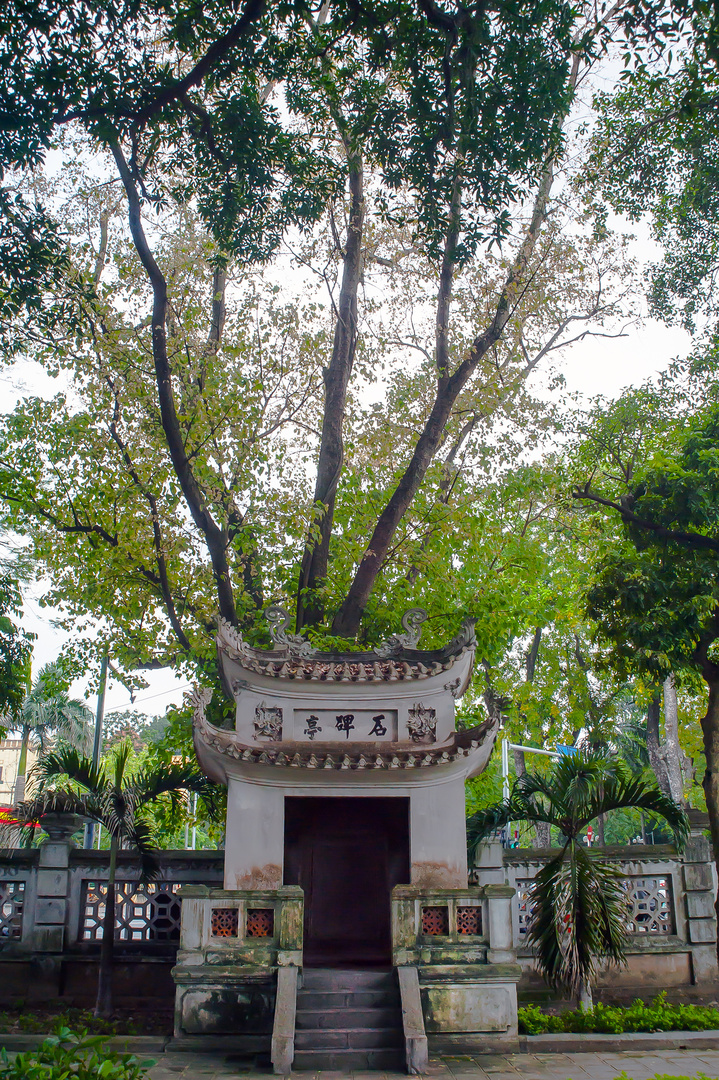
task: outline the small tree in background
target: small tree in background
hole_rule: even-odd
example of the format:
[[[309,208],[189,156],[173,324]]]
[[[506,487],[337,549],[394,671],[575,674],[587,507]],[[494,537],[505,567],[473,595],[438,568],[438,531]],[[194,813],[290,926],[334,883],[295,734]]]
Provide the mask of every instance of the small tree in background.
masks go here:
[[[509,799],[473,814],[468,821],[468,838],[471,855],[484,837],[512,822],[542,822],[555,827],[563,838],[561,850],[535,877],[527,902],[531,912],[527,941],[535,948],[535,962],[549,984],[579,998],[580,1005],[592,1007],[592,986],[598,962],[605,960],[624,964],[628,937],[626,928],[627,908],[622,873],[584,845],[581,838],[588,825],[609,811],[633,807],[654,813],[665,818],[680,846],[688,833],[688,821],[684,811],[655,784],[633,774],[624,762],[605,753],[580,751],[559,759],[546,775],[527,773],[516,780]]]
[[[40,669],[12,722],[11,726],[20,731],[22,742],[16,782],[14,801],[19,803],[24,799],[28,751],[31,742],[36,745],[41,756],[46,754],[55,741],[84,753],[89,752],[92,742],[92,714],[82,700],[71,698],[64,687],[62,673],[56,664],[47,664]]]
[[[19,625],[22,612],[22,598],[17,577],[10,570],[0,570],[0,716],[5,722],[5,726],[9,725],[10,719],[21,705],[26,693],[30,675],[33,635],[23,630]]]
[[[45,755],[33,771],[33,793],[31,798],[15,807],[16,829],[41,824],[43,816],[52,812],[79,815],[102,825],[111,837],[109,866],[101,947],[95,1016],[109,1017],[113,1012],[112,969],[114,955],[117,853],[121,846],[137,851],[141,858],[141,881],[150,881],[158,872],[157,841],[148,812],[148,805],[163,799],[177,809],[186,792],[198,792],[211,809],[214,787],[195,765],[156,761],[143,765],[135,775],[129,775],[128,764],[132,748],[128,741],[115,749],[96,769],[91,760],[70,747],[61,747]]]
[[[711,399],[702,411],[666,440],[666,447],[655,452],[643,466],[630,473],[630,484],[598,478],[575,491],[577,497],[614,510],[623,525],[624,537],[607,549],[598,566],[597,581],[588,593],[588,610],[611,649],[611,662],[617,671],[645,674],[658,682],[673,674],[691,680],[700,675],[709,691],[705,714],[701,720],[706,767],[702,783],[708,809],[715,862],[719,868],[719,520],[716,512],[719,501],[719,403]]]

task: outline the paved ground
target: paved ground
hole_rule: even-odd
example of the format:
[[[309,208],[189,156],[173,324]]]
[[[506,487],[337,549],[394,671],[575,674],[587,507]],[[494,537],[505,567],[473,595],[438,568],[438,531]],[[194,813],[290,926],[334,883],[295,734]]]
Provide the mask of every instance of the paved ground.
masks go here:
[[[640,1053],[577,1053],[555,1054],[481,1055],[476,1057],[446,1058],[433,1061],[427,1075],[433,1080],[612,1080],[623,1073],[634,1080],[648,1080],[658,1074],[686,1077],[694,1077],[701,1073],[711,1078],[719,1078],[719,1051],[672,1050]],[[267,1080],[271,1073],[251,1071],[229,1055],[225,1057],[182,1053],[166,1053],[150,1073],[152,1080],[231,1080],[240,1077],[244,1080]],[[315,1073],[309,1072],[292,1073],[293,1080],[339,1080],[350,1076],[355,1080],[405,1080],[404,1073],[356,1072],[349,1074],[328,1071]]]

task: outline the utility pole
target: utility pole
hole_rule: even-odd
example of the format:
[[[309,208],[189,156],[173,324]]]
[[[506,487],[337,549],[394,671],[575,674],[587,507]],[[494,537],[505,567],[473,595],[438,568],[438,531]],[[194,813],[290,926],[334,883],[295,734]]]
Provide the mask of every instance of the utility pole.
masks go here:
[[[510,792],[509,773],[509,750],[512,749],[520,750],[526,753],[533,753],[551,757],[555,761],[563,755],[556,750],[552,751],[511,743],[505,736],[501,742],[501,764],[503,799],[506,801],[509,797]],[[511,829],[511,822],[506,825],[506,841],[509,845]]]
[[[102,733],[104,717],[106,688],[109,660],[108,652],[105,652],[102,659],[100,673],[94,736],[92,762],[94,769],[98,768],[102,746]],[[84,846],[87,850],[93,848],[95,828],[95,822],[87,822],[85,829]]]

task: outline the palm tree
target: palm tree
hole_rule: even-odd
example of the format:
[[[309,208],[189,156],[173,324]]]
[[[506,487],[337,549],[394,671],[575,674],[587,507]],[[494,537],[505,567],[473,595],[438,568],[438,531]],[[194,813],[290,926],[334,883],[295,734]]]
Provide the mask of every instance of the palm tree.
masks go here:
[[[136,850],[141,856],[141,881],[146,882],[156,876],[159,869],[156,838],[150,821],[144,810],[151,803],[163,798],[169,800],[174,810],[179,808],[187,791],[196,792],[206,800],[209,812],[213,812],[214,787],[194,764],[155,762],[145,764],[132,776],[128,770],[128,760],[132,752],[131,744],[127,742],[115,748],[104,762],[95,767],[90,759],[67,746],[48,752],[33,769],[33,795],[15,808],[16,828],[40,825],[44,815],[52,813],[79,815],[102,825],[110,836],[110,856],[100,957],[95,1015],[105,1017],[112,1015],[112,968],[114,955],[117,853],[121,846]]]
[[[591,988],[598,960],[625,963],[628,938],[626,927],[627,907],[622,874],[598,854],[583,845],[580,834],[600,815],[618,809],[633,807],[659,815],[667,821],[678,847],[683,845],[690,827],[685,813],[657,784],[634,774],[621,759],[611,757],[606,751],[578,751],[555,762],[550,772],[544,775],[528,773],[517,780],[507,800],[473,814],[468,821],[469,848],[473,856],[482,838],[511,822],[544,822],[556,827],[562,837],[561,851],[536,875],[528,897],[531,916],[527,942],[535,947],[536,963],[551,986],[577,996],[581,1006],[592,1006]]]
[[[45,754],[55,740],[86,753],[90,749],[92,737],[92,714],[82,701],[71,698],[61,687],[61,674],[56,664],[47,664],[40,669],[12,722],[12,726],[21,732],[21,749],[16,782],[14,801],[20,802],[24,800],[28,751],[31,742],[35,743],[41,755]]]

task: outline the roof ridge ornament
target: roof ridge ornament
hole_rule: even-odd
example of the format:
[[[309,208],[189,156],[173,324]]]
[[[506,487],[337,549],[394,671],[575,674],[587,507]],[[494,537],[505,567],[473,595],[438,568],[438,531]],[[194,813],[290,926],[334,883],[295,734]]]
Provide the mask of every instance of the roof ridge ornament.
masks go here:
[[[454,637],[446,648],[446,652],[459,652],[469,648],[475,648],[477,642],[475,630],[476,617],[467,617],[462,622],[458,634]]]
[[[408,609],[403,615],[401,620],[405,633],[393,635],[379,645],[375,651],[380,657],[387,658],[399,654],[406,649],[416,650],[422,633],[421,626],[428,619],[428,614],[425,609],[417,607]]]
[[[270,633],[275,647],[287,651],[289,655],[307,659],[315,652],[310,643],[299,634],[291,634],[286,631],[291,618],[285,609],[278,605],[271,605],[265,609],[264,613],[270,628]]]
[[[232,658],[239,660],[251,657],[251,647],[244,639],[239,631],[227,620],[221,616],[218,622],[217,642],[220,647],[224,647]]]

